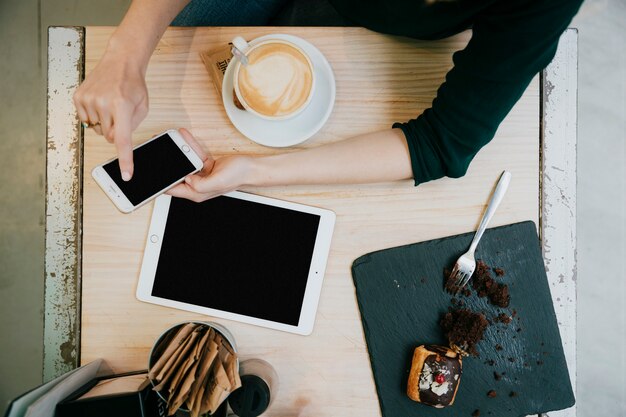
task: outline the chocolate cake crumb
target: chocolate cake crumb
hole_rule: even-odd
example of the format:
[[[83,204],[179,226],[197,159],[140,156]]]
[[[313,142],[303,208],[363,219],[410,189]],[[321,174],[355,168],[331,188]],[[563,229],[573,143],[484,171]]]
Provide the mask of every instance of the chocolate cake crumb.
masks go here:
[[[521,326],[520,328],[517,328],[516,330],[517,332],[521,332],[522,330]]]
[[[540,360],[537,360],[537,365],[541,365],[540,366],[544,364],[544,362]]]
[[[471,295],[471,291],[469,289],[465,288],[461,293],[466,297],[469,297]]]
[[[451,344],[455,344],[474,356],[479,356],[475,346],[483,339],[484,332],[488,325],[486,318],[483,314],[476,313],[466,309],[456,309],[444,314],[440,321],[440,325],[443,330],[445,335]]]
[[[426,279],[425,278],[421,278],[420,281],[423,285],[426,281]]]
[[[517,392],[513,391],[511,391],[509,395],[509,397],[514,398],[512,397],[516,397],[518,396]]]
[[[497,396],[497,392],[495,390],[491,390],[487,392],[487,396],[491,398],[495,398]]]
[[[498,374],[500,373],[494,371],[494,378],[496,381],[500,381],[502,378],[502,374]]]
[[[511,317],[504,313],[500,313],[495,319],[495,321],[509,325],[508,324],[512,322],[512,317]]]
[[[471,415],[473,417],[479,417],[480,415],[480,411],[481,410],[477,409],[473,411]]]
[[[515,358],[511,357],[510,357],[507,359],[511,362],[515,362]]]
[[[500,277],[504,275],[505,273],[505,271],[501,268],[496,267],[496,268],[493,269],[496,275],[496,276]]]
[[[495,361],[491,359],[486,361],[485,360],[485,364],[490,365],[488,366],[493,366],[495,365]]]
[[[491,304],[501,307],[507,307],[510,301],[510,297],[507,284],[497,283],[491,276],[489,267],[484,261],[479,260],[471,280],[472,286],[477,293],[479,297],[488,297]]]
[[[495,347],[496,350],[498,351],[502,351],[503,349],[503,348],[500,344],[496,344]]]

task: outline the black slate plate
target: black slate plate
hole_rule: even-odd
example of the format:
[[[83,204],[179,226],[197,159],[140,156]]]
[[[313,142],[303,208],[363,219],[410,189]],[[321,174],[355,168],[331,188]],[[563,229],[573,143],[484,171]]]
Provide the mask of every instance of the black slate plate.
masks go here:
[[[486,230],[475,255],[492,267],[502,268],[506,274],[497,280],[508,284],[511,296],[510,306],[505,309],[494,307],[484,298],[479,298],[473,290],[470,297],[460,297],[471,310],[484,312],[489,320],[502,312],[509,314],[517,313],[510,324],[495,323],[486,330],[484,339],[478,346],[479,356],[464,359],[462,380],[453,407],[437,409],[414,402],[406,396],[406,386],[413,349],[420,344],[447,344],[438,324],[440,317],[449,308],[452,297],[443,291],[443,269],[451,267],[459,256],[469,248],[473,233],[469,233],[370,253],[357,259],[351,266],[367,344],[383,417],[438,416],[469,416],[478,408],[481,416],[508,417],[529,415],[571,407],[575,403],[534,222],[524,222]],[[487,396],[489,389],[498,393],[494,399]],[[494,377],[494,371],[504,375],[498,382]],[[504,348],[500,351],[495,348],[498,343]]]

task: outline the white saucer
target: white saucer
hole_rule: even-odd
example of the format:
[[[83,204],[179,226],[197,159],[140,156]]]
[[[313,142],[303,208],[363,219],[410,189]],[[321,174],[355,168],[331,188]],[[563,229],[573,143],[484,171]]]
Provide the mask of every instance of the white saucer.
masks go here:
[[[282,39],[293,43],[303,49],[309,56],[313,65],[315,73],[315,89],[311,100],[307,107],[299,114],[289,119],[277,121],[265,120],[246,111],[238,109],[233,102],[233,75],[236,57],[232,59],[225,72],[222,88],[223,105],[229,118],[238,131],[251,140],[262,145],[272,147],[287,147],[302,143],[318,132],[328,119],[332,111],[335,99],[336,90],[334,74],[330,65],[322,53],[314,46],[308,42],[298,37],[284,34],[262,36],[249,43],[253,45],[266,39]]]

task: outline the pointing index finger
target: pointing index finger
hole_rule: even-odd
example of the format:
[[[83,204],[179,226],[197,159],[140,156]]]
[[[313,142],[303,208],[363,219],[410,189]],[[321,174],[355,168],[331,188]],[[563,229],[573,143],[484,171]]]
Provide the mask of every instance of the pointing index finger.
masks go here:
[[[131,120],[132,116],[128,106],[123,105],[117,107],[114,115],[113,128],[113,137],[119,160],[119,165],[123,181],[129,181],[132,177],[134,169],[133,160],[133,154],[131,134]]]

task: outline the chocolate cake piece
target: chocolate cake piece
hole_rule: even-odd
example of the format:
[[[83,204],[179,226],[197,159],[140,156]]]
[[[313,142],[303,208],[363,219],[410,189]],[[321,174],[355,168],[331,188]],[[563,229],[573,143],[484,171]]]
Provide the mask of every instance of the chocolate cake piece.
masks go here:
[[[484,332],[489,324],[486,318],[483,314],[473,312],[467,309],[454,309],[443,315],[440,324],[444,332],[451,345],[454,344],[471,355],[478,356],[476,346],[483,338]]]
[[[424,345],[417,347],[414,352],[407,387],[407,396],[413,400],[437,408],[442,408],[453,404],[459,385],[462,372],[462,358],[458,353],[447,347],[432,345]]]

